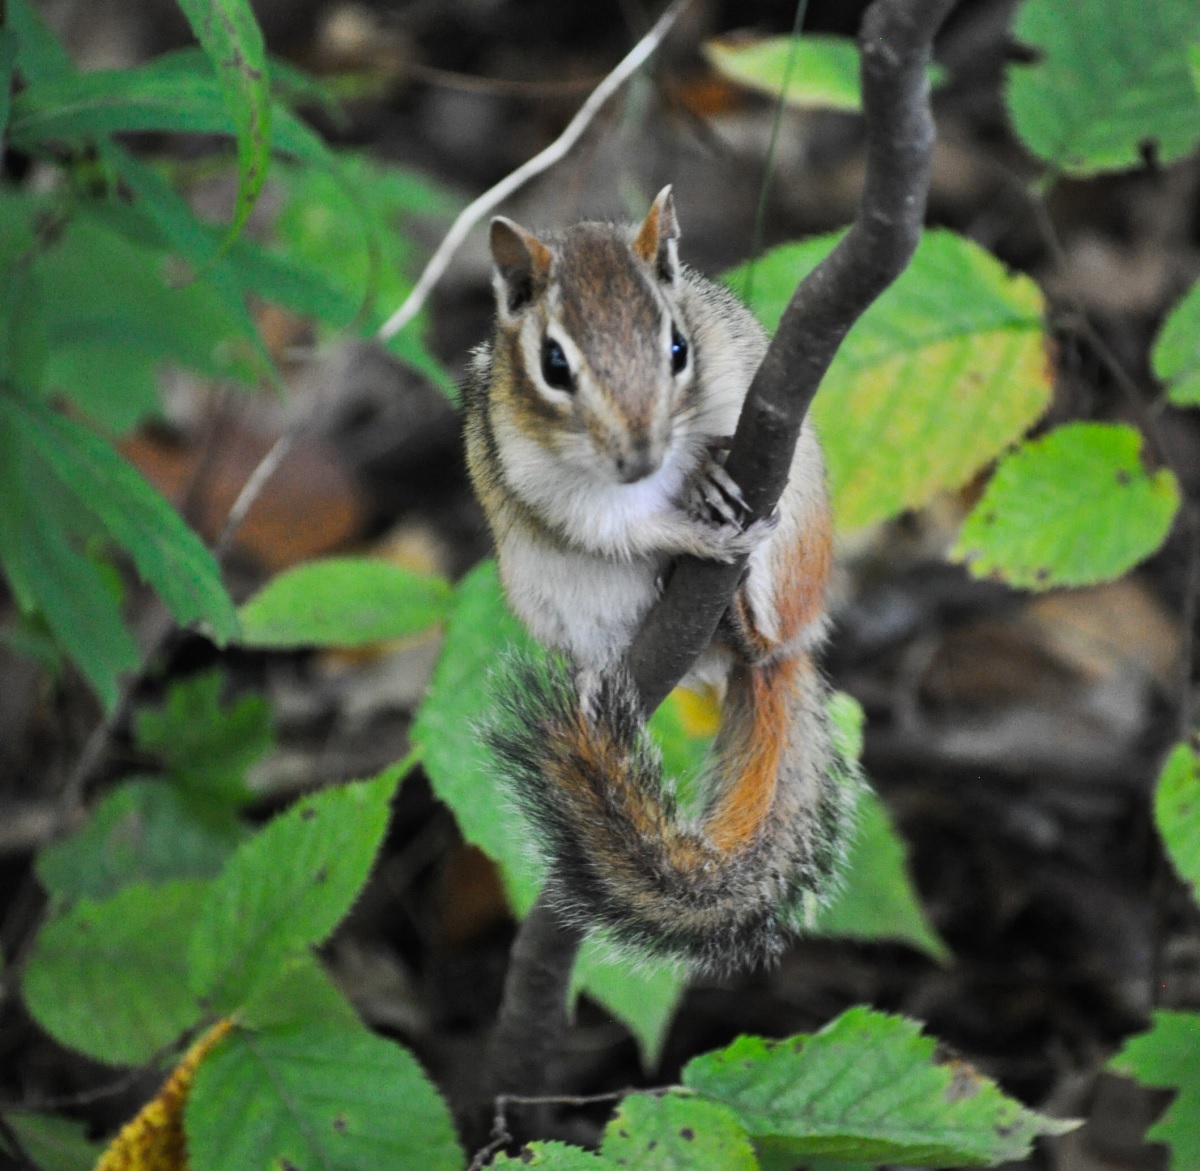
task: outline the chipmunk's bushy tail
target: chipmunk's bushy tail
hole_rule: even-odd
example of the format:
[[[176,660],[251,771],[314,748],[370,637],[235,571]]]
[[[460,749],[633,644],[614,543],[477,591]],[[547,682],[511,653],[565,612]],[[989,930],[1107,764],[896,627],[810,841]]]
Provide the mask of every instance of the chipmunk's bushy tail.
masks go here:
[[[705,803],[694,817],[680,809],[673,781],[664,779],[659,753],[647,735],[633,682],[619,670],[607,674],[584,704],[570,669],[559,659],[514,654],[498,675],[494,720],[485,733],[513,797],[535,826],[539,845],[551,861],[550,889],[560,911],[573,922],[605,928],[617,941],[677,958],[710,972],[723,972],[772,959],[783,949],[791,929],[802,926],[807,912],[836,886],[860,782],[857,767],[834,754],[825,708],[826,690],[808,656],[804,654],[733,673],[704,787]]]

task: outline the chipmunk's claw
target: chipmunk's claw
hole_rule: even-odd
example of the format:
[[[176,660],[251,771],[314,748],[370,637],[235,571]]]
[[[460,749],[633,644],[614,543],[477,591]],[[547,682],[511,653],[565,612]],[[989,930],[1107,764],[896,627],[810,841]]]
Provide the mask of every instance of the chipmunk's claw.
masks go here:
[[[719,526],[734,526],[739,532],[747,528],[749,508],[740,488],[724,467],[722,462],[729,440],[719,438],[709,443],[708,458],[698,473],[692,489],[692,507],[695,514]]]

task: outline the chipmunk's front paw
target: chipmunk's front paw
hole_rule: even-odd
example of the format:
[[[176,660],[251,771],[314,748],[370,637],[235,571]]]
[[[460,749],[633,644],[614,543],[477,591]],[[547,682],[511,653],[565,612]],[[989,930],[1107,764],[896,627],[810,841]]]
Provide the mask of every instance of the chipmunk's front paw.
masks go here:
[[[687,504],[689,513],[702,529],[700,542],[705,548],[697,554],[706,558],[728,562],[749,554],[777,527],[779,517],[777,509],[768,517],[751,520],[748,506],[739,487],[723,466],[716,446],[710,450],[709,458],[692,483]]]

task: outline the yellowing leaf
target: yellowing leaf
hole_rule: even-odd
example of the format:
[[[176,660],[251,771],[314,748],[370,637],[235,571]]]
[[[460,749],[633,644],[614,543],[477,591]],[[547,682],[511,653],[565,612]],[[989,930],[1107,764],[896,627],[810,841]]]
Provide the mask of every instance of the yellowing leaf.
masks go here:
[[[853,41],[845,37],[804,35],[795,46],[791,37],[783,36],[751,40],[724,38],[708,41],[703,48],[707,60],[721,73],[744,86],[778,97],[787,79],[787,104],[799,107],[855,111],[861,108],[858,50]],[[795,54],[789,70],[789,62],[794,48]]]
[[[680,723],[690,737],[710,737],[715,735],[720,725],[721,713],[720,703],[715,691],[710,686],[699,692],[683,686],[674,690],[671,697],[676,707]]]
[[[936,342],[828,382],[829,396],[819,398],[813,414],[822,435],[837,433],[829,442],[831,487],[839,529],[853,529],[928,501],[938,490],[963,484],[1038,417],[1048,403],[1049,385],[1045,352],[1038,332],[1019,335],[1004,327]],[[873,468],[886,468],[889,474],[881,474]]]
[[[231,1029],[234,1021],[227,1018],[214,1025],[190,1048],[157,1095],[116,1136],[97,1164],[95,1171],[188,1171],[183,1130],[183,1109],[197,1069],[204,1058]]]
[[[1041,295],[1029,278],[1008,274],[996,259],[971,242],[944,230],[925,233],[910,266],[852,328],[826,375],[811,412],[824,446],[837,526],[851,531],[928,502],[938,491],[961,486],[1024,433],[1048,406],[1050,387]],[[831,235],[776,249],[756,263],[726,276],[733,289],[742,289],[757,316],[773,330],[799,281],[830,252],[840,236]]]

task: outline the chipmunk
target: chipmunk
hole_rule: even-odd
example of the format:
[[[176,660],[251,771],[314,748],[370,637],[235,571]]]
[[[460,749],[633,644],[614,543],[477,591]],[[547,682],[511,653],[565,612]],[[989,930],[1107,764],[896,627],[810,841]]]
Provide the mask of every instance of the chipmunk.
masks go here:
[[[550,859],[553,898],[564,916],[624,941],[717,972],[769,959],[834,881],[854,788],[839,780],[825,712],[826,689],[812,658],[825,630],[824,596],[831,558],[831,525],[821,452],[811,426],[803,429],[776,516],[745,525],[742,496],[721,464],[767,340],[764,330],[731,292],[679,264],[677,218],[669,186],[659,194],[641,226],[586,223],[539,237],[500,216],[490,226],[497,314],[493,338],[473,354],[464,393],[469,471],[496,542],[500,575],[512,608],[537,640],[567,659],[509,664],[488,738],[515,799],[532,822]],[[675,558],[684,554],[726,561],[748,554],[748,569],[719,628],[683,684],[723,693],[722,718],[696,815],[684,812],[644,731],[644,715],[622,659]]]

